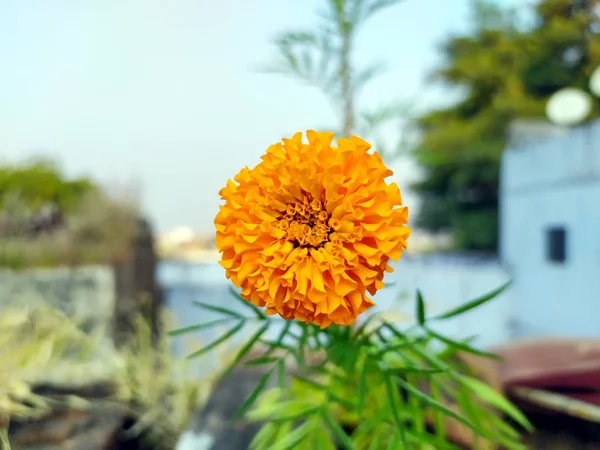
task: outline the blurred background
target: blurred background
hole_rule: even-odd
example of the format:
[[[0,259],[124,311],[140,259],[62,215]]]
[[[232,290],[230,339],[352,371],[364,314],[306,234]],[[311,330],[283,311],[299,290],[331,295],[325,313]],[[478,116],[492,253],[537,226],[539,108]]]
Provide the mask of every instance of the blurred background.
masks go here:
[[[392,285],[376,295],[377,309],[403,323],[412,324],[416,288],[423,292],[430,310],[438,313],[493,290],[512,279],[512,285],[490,304],[444,325],[441,330],[457,339],[473,338],[478,347],[499,350],[506,358],[497,386],[528,407],[540,431],[526,443],[532,448],[600,448],[600,120],[600,2],[589,0],[224,0],[130,1],[3,0],[0,7],[0,303],[4,340],[0,340],[0,384],[0,403],[26,381],[36,395],[75,395],[97,405],[109,398],[136,405],[134,412],[66,407],[49,415],[48,405],[21,413],[29,418],[10,426],[15,448],[128,448],[141,434],[155,443],[152,448],[172,448],[211,394],[223,356],[213,355],[189,365],[183,358],[202,342],[213,340],[223,330],[198,332],[190,339],[164,337],[166,331],[212,319],[193,304],[200,300],[227,307],[235,301],[218,259],[213,222],[219,203],[218,190],[244,166],[254,167],[267,146],[306,128],[357,134],[373,143],[393,171],[409,211],[412,232],[408,250],[386,280]],[[159,365],[148,355],[158,348],[164,357]],[[26,361],[14,368],[8,361]]]

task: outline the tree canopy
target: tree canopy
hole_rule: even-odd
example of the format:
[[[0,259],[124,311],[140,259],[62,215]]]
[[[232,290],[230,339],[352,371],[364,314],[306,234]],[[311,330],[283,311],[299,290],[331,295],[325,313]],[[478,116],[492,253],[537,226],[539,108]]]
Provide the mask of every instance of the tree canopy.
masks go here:
[[[501,154],[507,143],[509,124],[517,118],[544,118],[546,102],[553,93],[564,87],[575,87],[588,90],[588,80],[594,69],[600,65],[600,42],[598,18],[593,14],[591,2],[578,0],[542,0],[533,5],[514,10],[502,9],[488,1],[478,0],[473,2],[474,28],[470,34],[450,37],[440,48],[445,61],[432,75],[432,79],[461,90],[462,98],[452,106],[428,112],[417,119],[420,138],[414,154],[427,175],[414,188],[422,197],[422,206],[418,223],[422,228],[432,231],[449,230],[453,233],[457,247],[462,249],[495,252],[497,246],[499,165]],[[592,116],[598,116],[597,104]]]

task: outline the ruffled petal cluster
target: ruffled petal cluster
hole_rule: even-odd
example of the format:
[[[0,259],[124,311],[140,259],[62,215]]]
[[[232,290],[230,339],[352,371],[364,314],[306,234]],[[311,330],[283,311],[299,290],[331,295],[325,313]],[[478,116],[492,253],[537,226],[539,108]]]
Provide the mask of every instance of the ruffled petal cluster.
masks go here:
[[[393,271],[388,260],[398,261],[406,244],[410,231],[407,225],[408,212],[402,201],[398,185],[384,181],[392,172],[384,164],[378,152],[369,152],[370,144],[355,136],[338,139],[336,145],[332,144],[334,133],[306,131],[307,143],[302,142],[302,132],[269,147],[259,164],[252,169],[244,168],[219,193],[223,202],[215,219],[217,248],[222,254],[220,263],[226,270],[226,276],[242,290],[241,296],[258,307],[264,307],[267,314],[278,314],[283,318],[315,323],[323,328],[332,324],[351,325],[362,312],[375,304],[369,297],[383,287],[384,273]]]

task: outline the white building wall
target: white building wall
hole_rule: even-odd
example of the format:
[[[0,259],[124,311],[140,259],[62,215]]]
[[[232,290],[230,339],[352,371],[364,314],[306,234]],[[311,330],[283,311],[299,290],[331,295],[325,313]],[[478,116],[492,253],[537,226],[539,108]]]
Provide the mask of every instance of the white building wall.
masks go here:
[[[500,254],[503,263],[514,276],[513,295],[515,320],[519,322],[519,336],[559,335],[572,336],[600,336],[600,121],[590,126],[579,128],[561,137],[520,148],[510,148],[504,153],[501,171],[501,191]],[[566,228],[566,260],[563,264],[547,260],[547,227],[560,226]]]
[[[511,279],[509,273],[495,261],[483,260],[475,260],[459,257],[448,257],[432,255],[408,258],[402,257],[398,264],[394,264],[395,272],[387,275],[385,281],[396,283],[391,287],[378,292],[374,299],[377,303],[377,307],[382,311],[398,310],[404,314],[406,323],[415,323],[416,290],[420,290],[425,301],[429,317],[443,313],[489,293],[503,285]],[[512,297],[511,287],[489,302],[467,313],[448,320],[431,323],[432,328],[449,337],[456,339],[476,337],[474,344],[483,348],[504,344],[510,339],[510,329]]]

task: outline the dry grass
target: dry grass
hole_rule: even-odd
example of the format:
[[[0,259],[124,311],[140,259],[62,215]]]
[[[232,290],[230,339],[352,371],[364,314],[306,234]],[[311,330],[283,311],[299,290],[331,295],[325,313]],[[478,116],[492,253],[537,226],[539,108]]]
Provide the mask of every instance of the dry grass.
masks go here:
[[[46,383],[66,387],[76,387],[99,383],[109,383],[117,388],[109,401],[128,410],[138,420],[131,433],[142,433],[154,441],[157,448],[174,449],[177,438],[188,425],[192,415],[205,401],[222,366],[215,367],[214,376],[202,379],[192,372],[186,362],[170,354],[168,337],[162,337],[157,347],[152,348],[149,327],[145,320],[138,320],[134,339],[121,350],[117,351],[103,341],[102,332],[95,335],[85,334],[72,319],[49,307],[32,308],[15,307],[3,311],[0,317],[0,360],[4,361],[0,369],[0,443],[5,435],[8,419],[24,418],[33,419],[47,415],[59,403],[74,409],[91,409],[89,402],[72,396],[45,398],[32,393],[33,386]],[[0,448],[9,448],[7,441]]]

